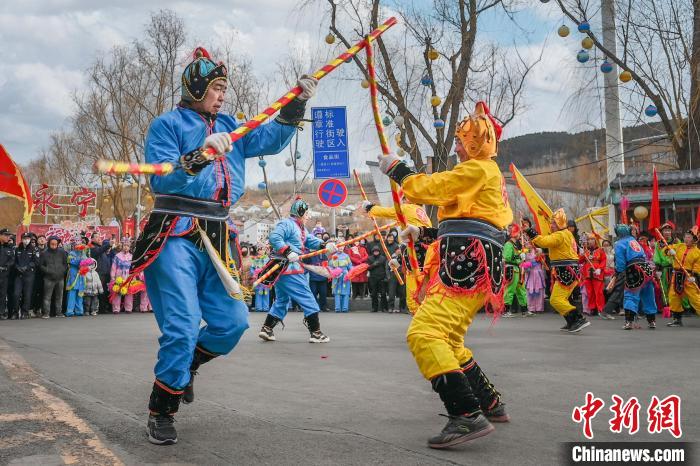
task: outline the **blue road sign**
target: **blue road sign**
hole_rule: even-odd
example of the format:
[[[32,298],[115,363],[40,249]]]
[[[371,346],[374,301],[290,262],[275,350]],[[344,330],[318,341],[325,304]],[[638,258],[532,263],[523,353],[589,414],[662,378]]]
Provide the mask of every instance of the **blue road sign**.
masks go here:
[[[346,107],[315,107],[310,110],[313,120],[312,140],[314,161],[314,179],[345,178],[350,178],[349,163],[349,156]]]
[[[341,180],[333,179],[329,179],[321,183],[318,190],[318,196],[321,203],[328,207],[337,207],[343,204],[347,198],[348,191],[346,185]]]

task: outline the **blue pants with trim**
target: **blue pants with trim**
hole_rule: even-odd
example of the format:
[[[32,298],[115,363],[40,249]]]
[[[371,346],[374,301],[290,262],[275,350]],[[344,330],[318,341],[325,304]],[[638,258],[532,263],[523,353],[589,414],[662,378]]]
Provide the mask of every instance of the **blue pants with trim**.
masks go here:
[[[83,316],[83,298],[82,291],[74,289],[67,292],[66,316],[74,316],[72,315]]]
[[[237,344],[248,325],[248,309],[245,303],[228,295],[206,251],[201,251],[189,240],[177,237],[170,237],[158,257],[145,271],[148,293],[160,331],[158,359],[154,370],[156,378],[175,390],[183,389],[189,382],[191,365],[195,346],[199,345],[206,351],[220,355],[228,354]],[[206,324],[200,328],[202,319]]]
[[[257,286],[255,290],[255,312],[268,312],[270,307],[270,290],[261,286]]]
[[[649,281],[636,290],[624,289],[624,309],[631,311],[637,314],[642,310],[645,315],[656,314],[658,311],[655,298],[653,281]]]
[[[349,302],[350,294],[341,294],[335,293],[335,312],[349,312]]]
[[[286,316],[292,300],[300,306],[303,311],[305,318],[320,311],[319,306],[311,291],[308,280],[305,274],[291,274],[281,276],[274,285],[276,298],[270,310],[269,314],[281,320]]]

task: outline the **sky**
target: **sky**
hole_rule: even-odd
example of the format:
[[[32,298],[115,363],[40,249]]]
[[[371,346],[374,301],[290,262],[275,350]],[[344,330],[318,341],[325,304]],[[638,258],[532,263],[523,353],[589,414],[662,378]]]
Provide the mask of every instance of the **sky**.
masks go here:
[[[309,9],[299,12],[297,0],[257,0],[253,2],[237,0],[113,0],[109,2],[90,0],[23,0],[19,2],[0,2],[0,140],[19,163],[25,163],[38,156],[40,150],[47,147],[51,133],[66,128],[73,110],[72,96],[85,86],[84,71],[95,58],[116,45],[127,44],[140,35],[151,13],[163,8],[172,9],[183,18],[190,36],[205,45],[237,30],[239,52],[249,57],[256,73],[272,73],[278,60],[294,49],[317,51],[328,31],[322,12]],[[554,4],[531,0],[517,14],[518,28],[503,15],[495,13],[486,17],[479,30],[483,37],[517,49],[524,57],[536,57],[544,50],[543,58],[529,76],[524,97],[527,109],[506,128],[505,137],[541,131],[575,131],[583,129],[581,120],[562,107],[567,97],[571,83],[569,67],[576,67],[575,57],[580,37],[575,32],[567,39],[560,39],[555,32],[563,17]],[[356,82],[344,80],[339,74],[322,81],[312,106],[347,105],[350,123],[349,136],[353,167],[362,168],[366,159],[374,159],[377,148],[367,96]],[[310,133],[300,135],[300,147],[305,160],[309,160]],[[276,179],[290,177],[289,169],[280,163],[271,168]],[[261,172],[251,161],[247,184],[259,182]],[[591,115],[586,121],[599,121],[599,115]]]

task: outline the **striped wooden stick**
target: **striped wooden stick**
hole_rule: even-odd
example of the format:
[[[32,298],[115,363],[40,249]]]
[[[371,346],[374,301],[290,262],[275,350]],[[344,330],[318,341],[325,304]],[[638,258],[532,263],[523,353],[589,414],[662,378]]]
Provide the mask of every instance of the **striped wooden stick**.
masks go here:
[[[338,249],[358,242],[376,233],[374,229],[361,235],[356,237],[337,244],[336,246]],[[298,258],[301,260],[329,252],[325,249],[321,249],[302,255]],[[396,226],[398,222],[392,222],[392,223],[379,227],[380,231],[389,229]]]
[[[384,240],[380,233],[379,226],[375,217],[370,214],[369,215],[373,222],[375,228],[375,232],[380,238],[380,244],[383,251],[388,261],[392,260],[390,252],[389,252]],[[368,201],[368,198],[361,182],[358,174],[356,170],[353,170],[353,174],[356,181],[361,192],[363,200]],[[397,268],[389,266],[391,269],[400,285],[404,285],[404,283]]]
[[[384,131],[384,126],[381,118],[378,101],[378,95],[376,79],[376,72],[374,64],[372,37],[368,36],[366,40],[368,44],[366,48],[368,74],[369,78],[369,86],[371,102],[376,128],[382,151],[385,156],[391,154]],[[404,229],[407,227],[407,221],[401,209],[401,199],[398,192],[398,185],[391,179],[391,190],[392,198],[398,221]],[[413,276],[417,283],[419,266],[416,255],[415,247],[413,239],[409,235],[408,248],[408,254]]]
[[[133,163],[104,160],[98,160],[95,165],[95,171],[102,174],[111,175],[129,174],[136,175],[150,175],[163,176],[169,174],[174,170],[175,166],[170,163],[155,164],[141,163]]]

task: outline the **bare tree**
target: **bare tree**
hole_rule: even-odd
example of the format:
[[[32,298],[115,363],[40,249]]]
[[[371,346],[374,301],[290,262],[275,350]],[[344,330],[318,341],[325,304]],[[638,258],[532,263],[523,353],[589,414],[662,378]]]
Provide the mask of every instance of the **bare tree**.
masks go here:
[[[695,40],[695,35],[700,33],[694,25],[700,22],[700,0],[615,0],[618,50],[610,50],[605,47],[597,32],[592,28],[585,33],[605,57],[632,76],[632,85],[627,88],[621,99],[623,107],[640,122],[645,103],[651,101],[656,108],[665,133],[672,146],[677,158],[679,167],[683,169],[700,166],[700,133],[696,125],[700,122],[700,86],[696,83],[700,77],[700,40]],[[555,0],[562,12],[578,26],[585,21],[590,24],[599,14],[599,3],[585,0]]]

